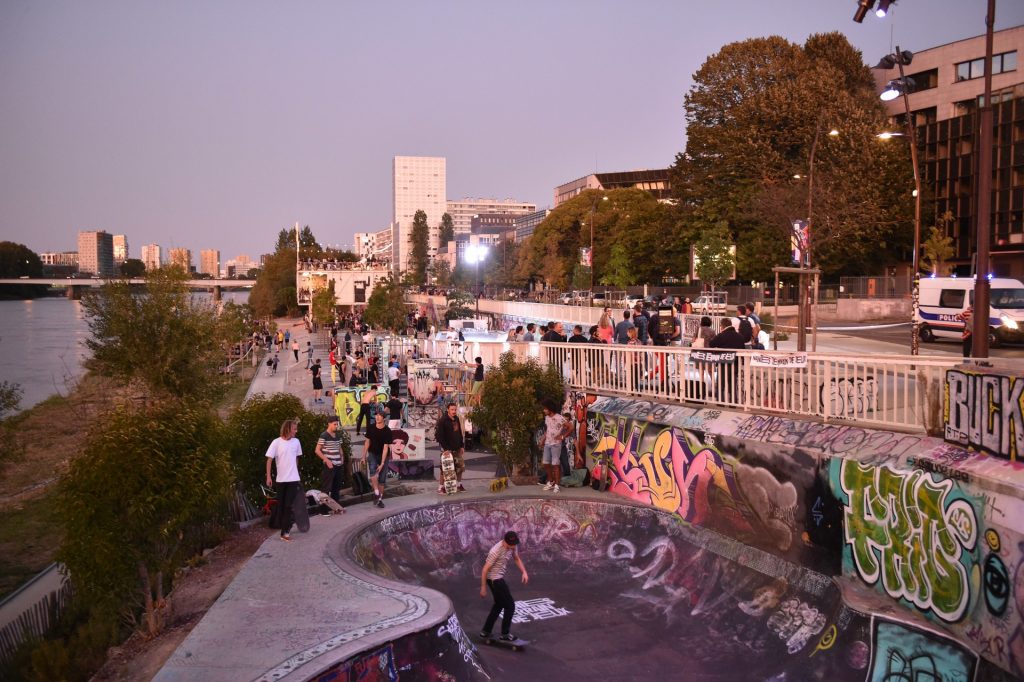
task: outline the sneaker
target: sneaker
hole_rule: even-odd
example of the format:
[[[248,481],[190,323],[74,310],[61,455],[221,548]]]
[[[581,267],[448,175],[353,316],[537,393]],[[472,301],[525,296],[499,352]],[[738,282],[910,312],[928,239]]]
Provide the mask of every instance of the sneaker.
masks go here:
[[[483,639],[490,639],[493,637],[492,633],[484,630],[482,630],[479,634],[479,636]]]
[[[553,488],[553,484],[552,482],[548,482],[543,488],[544,491],[551,491]]]
[[[557,493],[560,492],[560,487],[556,484],[555,486],[554,484],[552,491],[553,493]]]
[[[384,508],[384,504],[382,498],[377,498],[375,505],[379,508]]]
[[[438,486],[438,494],[445,494],[446,492],[443,484]]]
[[[499,635],[499,639],[502,641],[516,641],[517,637],[510,633],[506,634]]]
[[[460,483],[458,486],[457,490],[461,492],[465,492],[466,490],[464,486]]]
[[[279,536],[281,540],[286,542],[290,542],[292,541],[290,535],[291,534],[284,534]]]

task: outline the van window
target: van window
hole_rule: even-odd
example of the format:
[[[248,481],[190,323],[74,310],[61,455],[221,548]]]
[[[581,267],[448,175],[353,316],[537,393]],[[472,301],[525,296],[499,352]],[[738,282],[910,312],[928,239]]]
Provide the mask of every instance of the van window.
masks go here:
[[[942,307],[961,309],[963,306],[965,295],[965,290],[961,289],[943,289],[940,295],[939,306]]]
[[[1020,288],[992,288],[990,296],[991,306],[1002,309],[1024,309],[1024,289]]]

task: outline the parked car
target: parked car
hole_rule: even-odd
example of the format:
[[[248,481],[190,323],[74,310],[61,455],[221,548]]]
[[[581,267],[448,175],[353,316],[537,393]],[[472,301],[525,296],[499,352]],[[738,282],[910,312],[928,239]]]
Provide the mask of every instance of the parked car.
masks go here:
[[[573,301],[573,296],[571,292],[564,292],[558,297],[558,302],[563,305],[570,305]]]
[[[920,323],[919,334],[922,341],[929,342],[942,338],[961,340],[964,324],[956,317],[974,303],[975,278],[936,277],[920,279],[918,318]],[[1024,285],[1019,280],[1002,278],[990,279],[990,341],[995,343],[1024,340]]]
[[[643,302],[643,297],[640,295],[627,294],[623,300],[624,306],[628,308],[633,308],[637,302]]]
[[[594,292],[591,298],[592,302],[592,305],[596,306],[601,307],[605,306],[608,302],[607,294],[604,292]]]
[[[715,292],[700,295],[693,303],[694,313],[709,315],[725,315],[728,311],[726,292]]]

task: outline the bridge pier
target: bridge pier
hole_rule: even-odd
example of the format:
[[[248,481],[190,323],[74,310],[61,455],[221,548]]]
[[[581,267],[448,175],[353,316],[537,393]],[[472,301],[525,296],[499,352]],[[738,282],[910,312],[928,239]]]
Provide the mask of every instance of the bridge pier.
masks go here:
[[[79,285],[69,285],[66,290],[66,297],[72,300],[81,300],[83,287]]]
[[[215,285],[213,288],[213,300],[216,302],[220,302],[222,299],[222,287],[219,285]]]

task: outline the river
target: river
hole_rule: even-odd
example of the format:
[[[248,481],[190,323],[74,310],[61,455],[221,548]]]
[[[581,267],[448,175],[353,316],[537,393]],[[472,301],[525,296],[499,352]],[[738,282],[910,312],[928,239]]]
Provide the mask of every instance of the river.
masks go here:
[[[82,364],[88,352],[84,344],[89,332],[81,302],[63,298],[42,298],[22,301],[0,301],[0,379],[20,384],[24,392],[19,408],[26,409],[57,393],[66,395],[82,373]],[[249,291],[224,292],[223,300],[243,303],[248,300]],[[197,298],[209,298],[209,294],[195,294]]]

